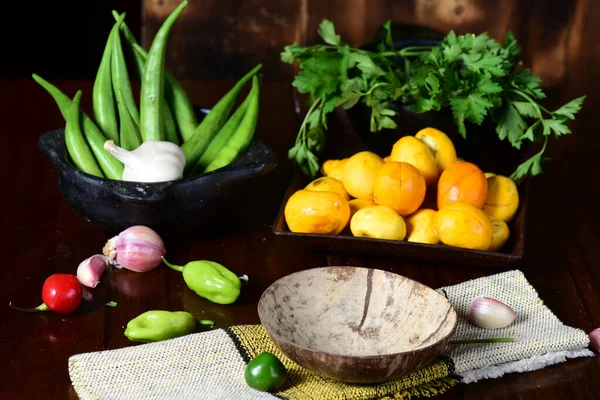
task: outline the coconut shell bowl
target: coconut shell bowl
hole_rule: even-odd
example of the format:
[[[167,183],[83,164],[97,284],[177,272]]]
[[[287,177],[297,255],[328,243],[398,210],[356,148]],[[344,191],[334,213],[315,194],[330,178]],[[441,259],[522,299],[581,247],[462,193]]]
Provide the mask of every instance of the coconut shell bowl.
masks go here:
[[[436,291],[418,282],[397,274],[375,269],[343,266],[310,269],[288,275],[274,282],[261,296],[258,306],[259,317],[268,334],[281,351],[299,365],[321,376],[351,383],[379,383],[399,378],[427,365],[449,344],[457,323],[457,314],[449,301]]]

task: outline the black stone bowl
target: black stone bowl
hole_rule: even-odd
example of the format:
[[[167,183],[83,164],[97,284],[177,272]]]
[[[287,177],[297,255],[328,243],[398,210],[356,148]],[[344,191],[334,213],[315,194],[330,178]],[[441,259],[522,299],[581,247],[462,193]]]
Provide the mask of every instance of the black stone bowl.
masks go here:
[[[163,234],[185,232],[199,232],[208,227],[220,229],[236,223],[242,215],[248,214],[247,200],[252,193],[252,187],[256,179],[270,172],[276,167],[277,159],[276,154],[255,136],[245,154],[226,167],[198,176],[179,180],[156,183],[141,183],[97,178],[81,171],[72,164],[68,156],[64,136],[64,129],[55,129],[42,135],[38,142],[38,149],[49,158],[56,170],[59,191],[64,199],[73,209],[83,219],[111,234],[119,232],[133,225],[144,225],[152,228]],[[197,112],[201,119],[209,110],[198,108]]]

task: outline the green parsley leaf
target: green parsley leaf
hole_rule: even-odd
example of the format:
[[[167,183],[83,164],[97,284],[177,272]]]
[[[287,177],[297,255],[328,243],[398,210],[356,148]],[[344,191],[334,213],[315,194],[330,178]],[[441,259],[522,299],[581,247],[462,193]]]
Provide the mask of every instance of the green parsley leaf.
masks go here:
[[[391,22],[389,19],[383,26],[386,32],[385,43],[387,46],[389,50],[394,50],[394,46],[392,36],[391,26]]]
[[[517,41],[515,37],[511,31],[508,31],[505,36],[505,39],[503,48],[505,52],[505,55],[510,62],[511,62],[515,59],[521,54],[521,50],[517,43]]]
[[[510,178],[516,181],[525,176],[530,175],[534,176],[538,175],[542,173],[542,167],[541,169],[542,162],[547,160],[547,158],[541,158],[544,152],[547,144],[547,137],[542,149],[528,160],[518,166],[516,170],[511,174]]]
[[[283,51],[280,56],[282,62],[291,64],[295,61],[295,57],[292,51],[292,47],[293,45],[289,46],[285,46]]]
[[[474,71],[479,72],[485,71],[494,76],[500,76],[504,75],[504,71],[502,67],[502,60],[500,57],[493,55],[489,53],[471,53],[462,55],[462,59],[466,67],[467,68]]]
[[[106,303],[106,306],[112,307],[116,307],[117,306],[117,302],[113,301],[110,301]]]
[[[551,114],[563,116],[568,118],[572,120],[575,118],[574,114],[581,110],[583,102],[586,96],[582,96],[571,101],[562,106]]]
[[[492,108],[493,104],[483,96],[479,91],[475,91],[467,95],[458,95],[453,98],[450,103],[455,116],[462,116],[463,120],[468,119],[479,125],[483,122],[484,118],[487,114],[486,108]]]
[[[502,92],[502,88],[498,83],[494,82],[489,78],[488,77],[484,77],[477,82],[477,87],[480,92],[487,94],[496,94]]]
[[[529,102],[525,102],[513,101],[511,103],[522,116],[534,118],[538,118],[539,116],[538,110],[533,104]]]
[[[548,136],[552,132],[557,136],[571,133],[570,129],[562,122],[558,120],[554,119],[542,119],[543,131],[543,135]]]
[[[378,76],[385,75],[384,71],[374,63],[373,59],[367,55],[363,54],[352,53],[350,56],[350,64],[354,63],[358,69],[362,71],[364,75],[367,79]]]
[[[426,84],[429,92],[431,94],[439,94],[440,92],[440,83],[438,79],[433,74],[429,74],[425,79]]]
[[[319,56],[307,59],[300,64],[301,69],[295,78],[292,84],[302,93],[311,93],[314,97],[319,98],[324,97],[336,91],[338,87],[338,83],[340,55],[332,53],[327,53]]]
[[[525,133],[524,133],[520,139],[520,141],[527,139],[534,143],[535,139],[535,135],[536,129],[539,126],[540,122],[538,121],[533,124],[529,126]]]
[[[331,45],[339,45],[341,41],[340,36],[336,34],[334,26],[332,22],[328,20],[323,20],[319,26],[318,31],[319,35],[322,37],[325,42]]]
[[[527,123],[523,119],[513,104],[509,104],[504,108],[504,112],[499,124],[497,125],[496,130],[501,140],[508,139],[512,146],[518,149],[521,147],[521,141],[523,137],[523,133],[527,127]]]
[[[538,99],[542,99],[546,97],[545,93],[541,89],[538,85],[542,82],[540,78],[532,74],[529,69],[525,69],[515,75],[512,82],[514,86],[523,90]]]

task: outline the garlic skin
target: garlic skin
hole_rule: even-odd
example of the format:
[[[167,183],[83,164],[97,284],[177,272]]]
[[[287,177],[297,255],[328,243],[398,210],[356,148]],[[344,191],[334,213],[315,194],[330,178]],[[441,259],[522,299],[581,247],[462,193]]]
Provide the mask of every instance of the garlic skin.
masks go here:
[[[106,256],[97,254],[86,259],[79,264],[76,275],[81,284],[90,288],[95,288],[98,284],[102,275],[108,266],[109,262]]]
[[[600,352],[600,328],[596,328],[589,334],[590,344],[590,345],[596,352]]]
[[[112,238],[108,240],[103,249],[103,253],[108,259],[110,263],[118,268],[124,268],[138,272],[146,272],[156,268],[161,264],[162,258],[165,254],[165,247],[163,241],[157,232],[145,226],[137,225],[128,228]]]
[[[115,145],[112,140],[107,140],[103,148],[124,164],[124,171],[121,179],[124,181],[143,182],[147,183],[177,180],[182,178],[186,161],[185,155],[179,146],[173,143],[165,141],[146,141],[133,151],[128,151]]]
[[[506,327],[513,323],[516,318],[516,314],[512,308],[498,300],[482,296],[478,296],[472,303],[469,309],[469,321],[476,326],[487,329],[496,329]]]

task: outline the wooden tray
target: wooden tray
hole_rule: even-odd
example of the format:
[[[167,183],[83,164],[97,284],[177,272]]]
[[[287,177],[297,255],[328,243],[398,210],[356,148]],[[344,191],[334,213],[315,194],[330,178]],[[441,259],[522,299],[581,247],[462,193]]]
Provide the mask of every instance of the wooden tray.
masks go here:
[[[527,196],[530,181],[526,180],[518,185],[520,199],[519,210],[509,225],[510,233],[509,240],[501,250],[497,252],[463,249],[442,244],[424,244],[401,241],[355,237],[350,233],[348,228],[338,235],[333,235],[294,233],[289,230],[286,223],[284,213],[285,206],[290,196],[296,191],[305,187],[311,180],[297,173],[288,187],[281,204],[273,229],[274,234],[286,240],[312,249],[325,251],[380,256],[388,256],[482,267],[499,268],[507,268],[520,261],[524,257]],[[330,133],[332,140],[342,145],[333,150],[327,151],[322,160],[329,158],[343,158],[362,150],[369,149],[356,133],[345,112],[336,112],[337,120],[340,125],[336,127],[330,126]]]

